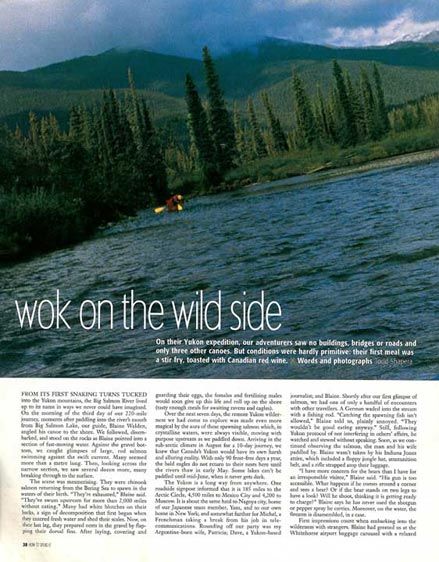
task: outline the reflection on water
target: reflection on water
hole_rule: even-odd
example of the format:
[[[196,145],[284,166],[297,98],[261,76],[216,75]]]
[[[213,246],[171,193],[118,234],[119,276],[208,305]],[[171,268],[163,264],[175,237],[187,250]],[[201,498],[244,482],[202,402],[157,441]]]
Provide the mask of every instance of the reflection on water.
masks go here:
[[[432,378],[439,374],[439,300],[438,285],[439,241],[438,164],[368,174],[306,187],[281,184],[251,188],[236,193],[192,200],[183,214],[155,216],[151,211],[101,232],[96,238],[78,246],[0,269],[0,373],[7,376],[208,377]],[[155,332],[140,330],[124,331],[119,320],[114,329],[84,333],[76,324],[71,331],[20,331],[15,314],[14,300],[53,298],[57,288],[64,298],[79,304],[83,299],[121,301],[123,294],[133,289],[137,298],[150,302],[156,298],[166,303],[192,299],[196,290],[204,289],[207,295],[215,296],[220,288],[228,303],[246,290],[249,297],[258,296],[261,289],[281,303],[284,313],[282,330],[274,336],[292,339],[417,339],[418,348],[414,367],[373,366],[362,369],[349,367],[327,370],[322,367],[273,366],[269,367],[217,365],[176,367],[155,364]],[[163,338],[177,336],[174,324],[168,321],[159,335]],[[226,328],[214,336],[237,336]],[[180,336],[195,336],[196,332],[180,332]]]

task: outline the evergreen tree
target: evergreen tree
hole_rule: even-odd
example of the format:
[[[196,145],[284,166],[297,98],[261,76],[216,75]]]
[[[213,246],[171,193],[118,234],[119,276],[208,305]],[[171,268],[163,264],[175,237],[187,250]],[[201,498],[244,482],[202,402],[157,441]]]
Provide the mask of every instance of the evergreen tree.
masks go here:
[[[339,141],[338,132],[338,124],[340,111],[339,106],[337,95],[333,87],[330,92],[329,97],[327,104],[326,110],[326,114],[330,139],[333,143],[337,143]]]
[[[316,98],[311,102],[315,125],[315,129],[316,139],[315,144],[316,148],[320,149],[322,148],[322,144],[325,139],[324,125],[322,117],[320,113],[320,107],[319,109],[318,99]]]
[[[103,100],[101,108],[101,114],[100,118],[102,133],[102,140],[105,148],[104,151],[106,156],[105,160],[109,168],[111,168],[117,156],[116,136],[115,127],[115,118],[109,94],[105,90],[103,93]]]
[[[50,146],[54,139],[51,134],[49,120],[46,116],[41,119],[40,129],[41,139],[41,144],[44,155],[47,157],[47,153],[50,148]]]
[[[275,115],[269,98],[267,93],[263,92],[261,95],[262,101],[267,113],[268,120],[270,125],[271,140],[273,147],[274,153],[279,153],[286,152],[288,148],[287,140],[279,119]]]
[[[105,175],[105,170],[109,169],[109,159],[110,157],[108,149],[105,131],[103,115],[102,105],[94,108],[92,116],[93,129],[96,135],[96,150],[95,155],[96,161],[101,165],[102,169],[102,174]]]
[[[128,104],[128,117],[131,127],[135,143],[136,143],[140,150],[142,146],[142,136],[141,111],[140,102],[135,85],[133,74],[130,68],[128,70],[129,93]]]
[[[350,99],[349,98],[342,70],[337,61],[333,61],[333,74],[338,98],[342,114],[341,116],[340,131],[339,135],[342,146],[353,146],[358,142],[357,126]]]
[[[234,114],[233,112],[234,122],[235,140],[239,162],[244,163],[249,160],[249,150],[248,145],[246,139],[246,135],[242,124],[241,115],[236,102],[234,104]]]
[[[250,162],[254,157],[252,134],[249,130],[247,124],[243,124],[241,117],[241,113],[238,108],[238,104],[234,103],[233,123],[236,137],[236,146],[239,160],[242,164],[246,162]]]
[[[348,96],[349,98],[354,116],[355,123],[357,128],[357,132],[358,140],[362,140],[366,138],[366,127],[364,117],[364,108],[362,102],[361,97],[358,86],[353,85],[349,72],[345,71],[345,79]]]
[[[24,151],[25,145],[25,139],[22,131],[18,124],[17,123],[14,133],[14,138],[18,146],[20,146]]]
[[[381,130],[378,122],[377,111],[377,104],[368,75],[363,67],[360,72],[360,79],[364,111],[364,119],[367,137],[369,140],[378,140],[381,135]]]
[[[40,154],[41,147],[40,138],[40,124],[36,115],[34,112],[30,112],[29,117],[29,139],[31,148],[37,156]]]
[[[320,84],[317,89],[317,96],[315,106],[315,111],[316,121],[317,127],[320,132],[321,138],[324,142],[329,142],[332,140],[331,135],[329,122],[327,112],[327,108],[323,96]]]
[[[254,107],[253,101],[250,97],[248,103],[248,108],[250,120],[251,129],[252,133],[252,139],[254,152],[257,158],[265,158],[268,154],[267,148],[263,138],[259,124],[256,115]]]
[[[203,106],[195,84],[189,73],[186,77],[186,101],[188,112],[188,124],[192,142],[197,151],[200,166],[204,179],[207,184],[213,183],[214,184],[219,182],[221,176],[216,164],[216,156],[213,142],[208,125],[207,116]]]
[[[62,144],[66,144],[61,136],[58,123],[56,117],[51,114],[42,118],[40,122],[40,142],[42,161],[45,167],[49,166],[53,166],[54,162],[53,162],[56,158],[56,152]]]
[[[81,137],[82,129],[80,110],[78,106],[72,106],[69,113],[69,136],[72,140],[79,141]]]
[[[162,202],[168,196],[166,170],[163,157],[147,108],[141,101],[137,100],[138,120],[139,133],[136,142],[134,132],[129,118],[130,110],[129,104],[119,102],[112,90],[104,93],[102,107],[98,118],[95,114],[91,121],[96,126],[96,133],[89,138],[95,148],[93,150],[103,177],[99,189],[105,205],[109,208],[115,207],[121,210],[139,207],[149,203]]]
[[[81,142],[86,149],[91,153],[95,152],[97,139],[96,138],[96,131],[94,131],[93,124],[92,114],[90,112],[84,105],[79,108],[80,113],[81,133]]]
[[[146,180],[151,190],[154,203],[163,203],[169,195],[167,180],[166,167],[163,155],[156,131],[152,123],[148,109],[145,101],[143,98],[140,105],[141,123],[141,131],[142,147],[140,152],[141,162],[141,169],[146,176]]]
[[[203,47],[203,61],[207,90],[209,117],[209,121],[214,149],[215,149],[219,172],[222,173],[233,167],[236,152],[235,135],[233,128],[233,124],[225,103],[224,95],[220,85],[220,80],[215,68],[213,60],[207,47]]]
[[[169,169],[175,178],[179,178],[183,174],[192,173],[196,171],[196,166],[190,152],[189,152],[182,146],[177,144],[175,140],[169,142],[165,151],[165,160],[167,168]]]
[[[313,145],[316,140],[316,126],[311,104],[302,81],[297,72],[293,72],[293,88],[295,104],[296,126],[296,141],[299,147],[309,147]]]
[[[127,153],[128,154],[132,154],[132,135],[126,113],[119,102],[113,89],[110,89],[109,94],[109,102],[111,121],[111,125],[113,136],[114,150],[114,154],[116,158],[120,155]]]
[[[50,114],[49,117],[49,127],[53,138],[59,138],[61,135],[59,124],[57,119],[54,114]]]
[[[380,122],[381,130],[383,134],[387,134],[390,129],[390,124],[387,110],[385,102],[385,98],[382,83],[381,75],[376,64],[374,64],[373,71],[375,86],[377,105],[377,110]]]
[[[74,106],[70,109],[69,118],[69,128],[68,135],[69,139],[78,143],[79,143],[89,150],[91,141],[91,125],[89,121],[90,117],[87,109],[83,106]]]

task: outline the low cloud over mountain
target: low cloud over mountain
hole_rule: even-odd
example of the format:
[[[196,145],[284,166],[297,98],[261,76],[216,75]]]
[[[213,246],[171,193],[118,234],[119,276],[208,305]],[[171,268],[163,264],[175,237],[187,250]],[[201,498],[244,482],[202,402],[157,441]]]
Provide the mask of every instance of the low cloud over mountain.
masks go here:
[[[428,33],[439,27],[439,4],[434,0],[165,0],[52,0],[0,0],[0,69],[26,69],[85,54],[96,53],[116,46],[123,47],[139,46],[163,52],[198,56],[201,47],[207,43],[217,52],[254,42],[265,36],[273,36],[308,42],[346,45],[383,44],[400,40],[411,33]]]

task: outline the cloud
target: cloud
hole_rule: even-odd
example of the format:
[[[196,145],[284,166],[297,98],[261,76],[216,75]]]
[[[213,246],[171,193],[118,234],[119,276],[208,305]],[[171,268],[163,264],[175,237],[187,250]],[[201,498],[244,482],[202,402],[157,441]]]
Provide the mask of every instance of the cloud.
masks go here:
[[[337,45],[385,45],[396,41],[420,38],[432,31],[439,30],[439,19],[430,21],[422,22],[416,21],[412,10],[407,10],[399,16],[385,24],[378,27],[366,27],[362,26],[350,29],[339,27],[329,28],[330,43]]]
[[[207,43],[216,53],[229,48],[252,43],[265,36],[272,36],[319,43],[359,44],[394,41],[402,29],[408,32],[434,28],[439,18],[439,2],[435,0],[0,0],[0,69],[25,69],[86,54],[94,54],[115,47],[142,47],[163,52],[198,56],[202,46]]]

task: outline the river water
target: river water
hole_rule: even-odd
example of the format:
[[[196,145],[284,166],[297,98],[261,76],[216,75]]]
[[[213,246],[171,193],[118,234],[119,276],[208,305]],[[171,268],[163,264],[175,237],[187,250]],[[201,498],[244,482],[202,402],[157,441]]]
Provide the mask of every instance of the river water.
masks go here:
[[[0,372],[3,376],[88,377],[180,377],[385,378],[439,378],[439,204],[438,189],[439,163],[427,165],[376,172],[308,185],[296,185],[296,179],[251,187],[237,192],[190,200],[185,213],[154,215],[150,210],[98,233],[96,237],[79,245],[0,269]],[[156,338],[209,336],[239,339],[255,337],[301,340],[416,340],[414,365],[381,364],[335,367],[287,365],[166,365],[156,362]],[[257,299],[263,289],[268,299],[278,301],[282,308],[282,328],[274,333],[232,332],[227,321],[215,334],[182,330],[178,333],[170,315],[165,317],[165,326],[158,334],[149,329],[124,330],[118,315],[114,328],[84,332],[75,319],[80,301],[110,299],[116,304],[132,289],[136,298],[149,302],[158,298],[168,311],[171,302],[189,301],[202,289],[206,298],[215,298],[221,289],[224,303],[241,298],[244,290],[248,299]],[[14,302],[55,297],[55,289],[72,302],[69,311],[72,329],[49,330],[20,329]]]

